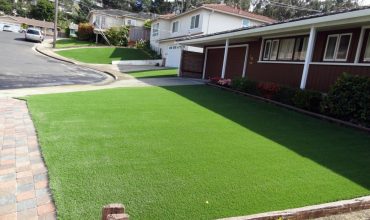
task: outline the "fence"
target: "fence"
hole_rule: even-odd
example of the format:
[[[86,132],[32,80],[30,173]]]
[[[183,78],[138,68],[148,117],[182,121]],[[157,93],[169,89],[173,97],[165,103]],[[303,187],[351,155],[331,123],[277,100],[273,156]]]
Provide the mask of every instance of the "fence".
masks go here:
[[[138,27],[132,26],[131,28],[130,26],[129,37],[130,41],[137,41],[141,39],[145,41],[150,40],[150,29],[143,27]]]

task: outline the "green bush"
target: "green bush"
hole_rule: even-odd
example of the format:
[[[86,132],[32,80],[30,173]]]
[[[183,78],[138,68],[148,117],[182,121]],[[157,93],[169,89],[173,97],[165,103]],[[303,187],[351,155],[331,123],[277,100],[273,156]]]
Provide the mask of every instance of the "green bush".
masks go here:
[[[314,91],[307,90],[303,90],[297,89],[295,94],[293,98],[292,97],[292,101],[295,107],[296,107],[310,111],[319,113],[321,108],[320,107],[323,97],[322,93]]]
[[[79,40],[89,40],[93,39],[94,35],[93,29],[94,31],[94,29],[92,25],[88,23],[80,23],[78,26],[78,35],[77,35]]]
[[[245,78],[239,78],[241,79],[236,79],[232,80],[231,87],[237,90],[245,92],[251,94],[256,95],[260,95],[259,92],[259,90],[257,88],[258,82],[252,81]]]
[[[107,30],[106,35],[111,44],[115,46],[126,46],[128,45],[129,31],[129,27],[125,26],[123,27],[113,27]]]
[[[66,38],[69,38],[70,36],[70,29],[68,26],[66,29],[65,27],[65,32]]]
[[[294,97],[297,91],[297,89],[292,88],[284,86],[281,86],[279,90],[277,92],[272,98],[273,100],[286,104],[290,105],[294,105],[293,101],[293,97]]]
[[[370,127],[370,78],[363,76],[358,76],[350,75],[345,73],[340,76],[336,82],[330,89],[322,104],[322,111],[325,113],[341,119],[364,125]]]

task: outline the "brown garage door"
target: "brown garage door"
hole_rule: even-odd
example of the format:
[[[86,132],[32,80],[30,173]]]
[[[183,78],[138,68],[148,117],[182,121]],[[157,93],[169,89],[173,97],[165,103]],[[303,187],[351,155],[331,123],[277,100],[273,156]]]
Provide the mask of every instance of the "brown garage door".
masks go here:
[[[214,77],[220,77],[222,72],[222,68],[224,53],[224,48],[209,48],[207,53],[207,57],[205,73],[205,79],[208,79]]]

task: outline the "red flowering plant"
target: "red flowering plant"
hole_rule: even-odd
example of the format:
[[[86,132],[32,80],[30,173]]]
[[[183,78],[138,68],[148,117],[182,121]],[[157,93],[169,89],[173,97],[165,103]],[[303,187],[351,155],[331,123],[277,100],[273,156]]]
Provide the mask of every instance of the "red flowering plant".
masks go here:
[[[231,86],[231,79],[221,79],[216,83],[222,86],[227,86],[227,87]]]
[[[257,85],[257,89],[258,89],[262,97],[266,98],[271,99],[277,94],[280,89],[280,86],[278,84],[269,82],[259,82]]]

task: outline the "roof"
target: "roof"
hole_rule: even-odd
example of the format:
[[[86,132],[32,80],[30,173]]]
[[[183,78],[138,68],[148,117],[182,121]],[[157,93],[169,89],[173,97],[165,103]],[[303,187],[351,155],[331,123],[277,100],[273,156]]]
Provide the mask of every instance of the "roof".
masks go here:
[[[156,18],[157,19],[163,19],[167,20],[171,19],[188,14],[188,13],[201,9],[213,10],[221,13],[225,13],[230,15],[242,17],[267,23],[272,23],[277,21],[269,17],[256,14],[232,7],[225,4],[203,4],[203,5],[194,9],[185,12],[180,14],[173,14],[175,13],[169,14],[161,15]]]
[[[147,19],[152,19],[157,15],[152,13],[147,13],[143,12],[135,13],[127,11],[115,9],[105,9],[103,10],[94,10],[90,11],[88,17],[89,17],[91,13],[96,13],[108,15],[114,16],[125,17],[132,17],[134,18],[146,20]]]
[[[276,22],[277,21],[269,17],[260,15],[242,10],[237,8],[232,7],[225,4],[205,4],[201,6],[201,8],[205,8],[213,10],[218,10],[216,11],[224,12],[241,16],[252,19],[254,19],[265,22],[270,23]]]
[[[39,20],[26,18],[22,17],[8,16],[2,16],[1,18],[9,18],[13,20],[17,23],[22,24],[26,24],[32,26],[40,27],[45,28],[49,28],[53,29],[54,27],[54,23],[52,22],[43,21]]]
[[[269,24],[265,24],[257,26],[247,27],[241,28],[209,34],[205,35],[189,37],[181,39],[180,41],[190,40],[197,39],[205,38],[213,36],[229,34],[230,33],[241,34],[245,34],[249,31],[258,32],[263,30],[261,29],[265,29],[268,27],[272,27],[276,26],[277,31],[283,27],[280,26],[284,25],[284,27],[296,25],[300,26],[303,22],[307,25],[313,26],[313,20],[319,18],[323,18],[333,16],[333,18],[327,20],[334,21],[338,20],[338,16],[334,16],[348,13],[347,20],[355,17],[354,14],[355,13],[362,16],[367,15],[365,16],[370,16],[370,12],[366,12],[370,9],[370,6],[364,6],[366,7],[361,7],[353,9],[345,9],[341,10],[315,14],[316,15],[305,16],[301,17],[282,21]],[[364,11],[364,14],[359,12]],[[351,13],[351,15],[348,14]],[[323,20],[325,19],[320,19]]]

